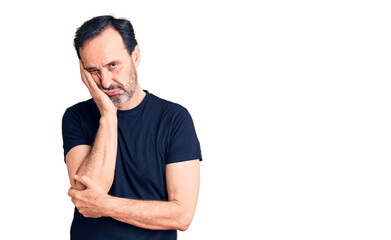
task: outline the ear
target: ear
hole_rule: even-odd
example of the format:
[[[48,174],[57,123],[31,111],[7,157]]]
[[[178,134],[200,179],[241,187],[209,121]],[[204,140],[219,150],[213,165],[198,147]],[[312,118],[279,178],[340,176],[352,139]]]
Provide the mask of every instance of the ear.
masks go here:
[[[134,64],[136,68],[139,66],[140,62],[140,50],[138,45],[136,45],[134,50],[133,51],[131,56]]]

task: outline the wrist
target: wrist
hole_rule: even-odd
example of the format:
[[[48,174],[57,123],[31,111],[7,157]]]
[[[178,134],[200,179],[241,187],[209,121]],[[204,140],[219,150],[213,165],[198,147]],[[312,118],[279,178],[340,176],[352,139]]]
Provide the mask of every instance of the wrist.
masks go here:
[[[114,124],[117,125],[117,118],[116,114],[104,114],[106,115],[102,115],[100,119],[100,124],[103,125],[110,125]]]
[[[107,196],[105,200],[104,209],[104,216],[107,217],[112,217],[113,215],[113,211],[115,208],[115,197],[111,196],[107,194]]]

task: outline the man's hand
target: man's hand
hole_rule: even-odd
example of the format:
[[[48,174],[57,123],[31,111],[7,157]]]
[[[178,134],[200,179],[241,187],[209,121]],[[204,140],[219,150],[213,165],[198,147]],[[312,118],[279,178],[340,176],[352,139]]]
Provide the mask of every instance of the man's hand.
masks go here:
[[[85,69],[83,64],[81,60],[79,61],[80,67],[80,71],[82,80],[88,89],[91,95],[99,109],[101,116],[105,116],[108,115],[112,116],[116,116],[116,113],[117,109],[112,102],[108,96],[100,89],[99,88],[89,72]]]
[[[68,194],[72,199],[72,201],[81,214],[85,217],[96,218],[100,217],[105,216],[105,211],[107,203],[109,196],[101,187],[88,177],[84,176],[80,177],[76,175],[74,179],[87,187],[85,190],[79,191],[72,188],[69,189]]]

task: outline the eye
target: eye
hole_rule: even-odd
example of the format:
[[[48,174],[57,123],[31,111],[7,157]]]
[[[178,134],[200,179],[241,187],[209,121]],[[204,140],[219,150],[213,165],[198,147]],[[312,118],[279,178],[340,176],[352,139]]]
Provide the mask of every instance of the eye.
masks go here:
[[[117,63],[110,63],[110,67],[114,68],[115,67],[117,66]]]

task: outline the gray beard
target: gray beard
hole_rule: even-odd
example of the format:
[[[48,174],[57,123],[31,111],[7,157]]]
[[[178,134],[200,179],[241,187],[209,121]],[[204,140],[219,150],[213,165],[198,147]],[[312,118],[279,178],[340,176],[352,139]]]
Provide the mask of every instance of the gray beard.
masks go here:
[[[115,96],[109,96],[110,99],[117,108],[124,106],[133,96],[135,92],[135,90],[134,90],[130,92],[124,92],[126,93]]]

